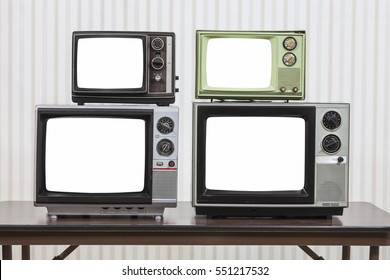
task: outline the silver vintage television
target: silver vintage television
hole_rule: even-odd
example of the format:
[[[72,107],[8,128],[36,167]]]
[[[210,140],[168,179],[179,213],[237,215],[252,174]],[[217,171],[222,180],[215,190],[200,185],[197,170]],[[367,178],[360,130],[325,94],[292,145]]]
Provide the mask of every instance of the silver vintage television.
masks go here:
[[[217,216],[323,216],[341,215],[344,208],[348,206],[349,154],[349,122],[350,108],[349,104],[320,103],[291,103],[274,102],[270,103],[252,102],[218,102],[211,103],[199,102],[193,104],[193,204],[198,215]]]
[[[35,196],[35,205],[46,207],[50,216],[88,215],[99,216],[162,216],[166,207],[176,207],[177,199],[178,137],[178,108],[174,106],[90,106],[40,106],[36,107]]]

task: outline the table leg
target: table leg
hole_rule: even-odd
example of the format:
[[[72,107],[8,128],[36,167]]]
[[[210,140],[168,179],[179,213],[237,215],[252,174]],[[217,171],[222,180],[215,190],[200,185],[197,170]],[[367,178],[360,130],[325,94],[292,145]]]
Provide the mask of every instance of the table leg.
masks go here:
[[[310,248],[306,245],[300,245],[302,246],[297,246],[301,249],[314,260],[324,260],[324,258],[323,257],[318,255]]]
[[[71,245],[66,249],[59,255],[54,257],[53,260],[63,260],[67,257],[75,250],[80,246],[78,245]]]
[[[10,245],[2,245],[2,259],[5,260],[12,260],[12,246]]]
[[[342,260],[350,260],[351,246],[342,246]]]
[[[22,249],[21,247],[22,253],[22,260],[30,260],[30,245],[22,245]]]
[[[379,246],[370,246],[369,257],[370,260],[379,260]]]

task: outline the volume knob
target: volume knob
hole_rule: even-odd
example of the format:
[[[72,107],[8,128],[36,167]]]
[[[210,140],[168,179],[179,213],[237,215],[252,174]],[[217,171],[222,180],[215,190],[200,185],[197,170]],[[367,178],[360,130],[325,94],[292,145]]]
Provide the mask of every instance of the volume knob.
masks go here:
[[[326,153],[331,154],[338,152],[341,147],[341,141],[339,137],[333,134],[326,135],[322,142],[322,148]]]
[[[156,57],[152,59],[151,64],[152,68],[156,70],[161,70],[164,66],[164,60],[160,57]]]
[[[164,140],[159,141],[157,145],[157,152],[162,156],[168,156],[172,154],[174,150],[174,146],[173,142],[167,139],[162,139]]]

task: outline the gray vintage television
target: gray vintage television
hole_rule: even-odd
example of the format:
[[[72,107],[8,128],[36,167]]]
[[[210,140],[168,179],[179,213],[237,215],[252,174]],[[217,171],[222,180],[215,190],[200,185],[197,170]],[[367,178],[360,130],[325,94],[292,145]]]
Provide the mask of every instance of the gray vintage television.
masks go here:
[[[319,103],[291,103],[274,102],[270,103],[252,102],[215,102],[211,103],[199,102],[193,104],[193,204],[198,215],[219,216],[324,216],[341,215],[348,204],[349,151],[349,104]]]
[[[36,110],[35,205],[46,207],[50,216],[84,215],[101,216],[114,215],[119,216],[162,216],[166,207],[176,207],[177,199],[178,137],[178,108],[174,106],[90,106],[38,106]]]

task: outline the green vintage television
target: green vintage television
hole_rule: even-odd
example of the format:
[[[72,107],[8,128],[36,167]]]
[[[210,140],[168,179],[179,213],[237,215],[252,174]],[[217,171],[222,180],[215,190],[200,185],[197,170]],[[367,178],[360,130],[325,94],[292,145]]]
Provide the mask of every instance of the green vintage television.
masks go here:
[[[197,30],[196,35],[196,98],[204,99],[239,100],[305,100],[305,31],[299,31],[222,31],[213,31]]]

